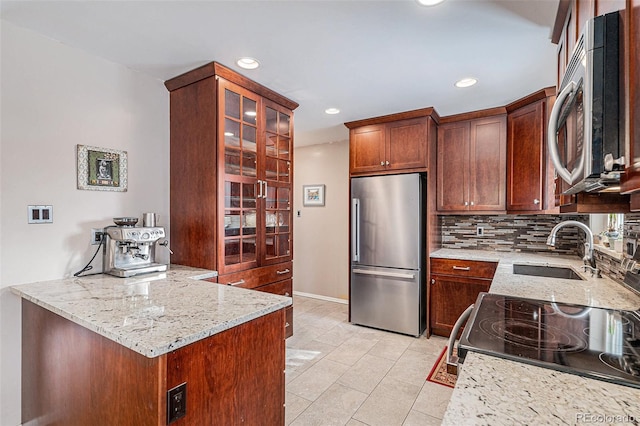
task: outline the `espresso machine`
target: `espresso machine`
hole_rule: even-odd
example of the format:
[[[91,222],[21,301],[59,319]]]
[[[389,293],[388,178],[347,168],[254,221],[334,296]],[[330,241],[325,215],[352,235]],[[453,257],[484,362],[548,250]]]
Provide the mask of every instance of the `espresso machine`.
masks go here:
[[[129,277],[145,273],[166,271],[168,265],[156,262],[156,244],[167,246],[167,241],[158,244],[158,240],[165,238],[165,231],[163,227],[155,226],[155,221],[145,224],[150,226],[135,227],[139,218],[132,217],[114,218],[115,226],[111,226],[104,229],[103,272],[107,274],[119,277]]]

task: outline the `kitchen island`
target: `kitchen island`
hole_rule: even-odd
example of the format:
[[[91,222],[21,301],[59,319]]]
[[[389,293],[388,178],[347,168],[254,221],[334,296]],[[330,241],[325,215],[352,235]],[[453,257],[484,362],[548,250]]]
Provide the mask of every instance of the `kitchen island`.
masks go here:
[[[103,274],[13,286],[11,291],[22,298],[22,422],[29,425],[48,424],[82,425],[105,424],[164,425],[177,418],[174,424],[257,424],[265,421],[269,424],[284,424],[285,308],[291,304],[291,298],[200,281],[216,276],[215,272],[172,265],[167,272],[122,279]]]
[[[448,425],[570,424],[591,423],[608,424],[638,424],[640,420],[640,389],[624,386],[469,351],[460,369],[456,385],[442,423]],[[491,293],[599,307],[632,310],[640,309],[640,296],[609,278],[596,278],[587,273],[580,272],[584,280],[580,281],[512,274],[512,263],[547,264],[553,266],[569,266],[578,272],[583,263],[578,257],[520,253],[509,253],[455,249],[442,249],[433,253],[432,257],[491,261],[499,263],[490,288]]]

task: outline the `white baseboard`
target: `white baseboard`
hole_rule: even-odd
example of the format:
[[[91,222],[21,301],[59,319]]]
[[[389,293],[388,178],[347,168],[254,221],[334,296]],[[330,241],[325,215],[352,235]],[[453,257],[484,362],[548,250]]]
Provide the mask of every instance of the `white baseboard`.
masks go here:
[[[348,304],[349,302],[348,300],[344,299],[336,298],[320,295],[314,294],[295,291],[294,290],[293,294],[299,296],[313,298],[328,301],[337,303]]]

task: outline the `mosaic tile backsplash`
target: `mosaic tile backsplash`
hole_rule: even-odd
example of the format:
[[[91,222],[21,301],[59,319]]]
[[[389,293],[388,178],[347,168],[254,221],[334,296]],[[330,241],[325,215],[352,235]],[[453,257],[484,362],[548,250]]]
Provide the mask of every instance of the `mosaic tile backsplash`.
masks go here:
[[[487,216],[480,215],[476,216],[439,216],[442,233],[442,248],[466,248],[495,251],[550,252],[573,255],[583,256],[584,233],[575,227],[565,227],[558,232],[555,249],[546,245],[546,240],[551,230],[557,223],[567,220],[577,220],[589,225],[589,215],[505,215]],[[625,214],[623,232],[623,249],[626,257],[632,256],[637,246],[640,251],[640,213]],[[626,271],[622,268],[620,259],[604,252],[594,251],[597,266],[603,274],[619,282],[623,281]],[[482,236],[477,235],[477,227],[482,227]]]
[[[537,252],[583,255],[584,233],[575,227],[565,227],[558,232],[555,247],[546,246],[546,241],[553,227],[560,222],[568,220],[577,220],[588,225],[589,215],[486,215],[468,216],[439,216],[442,235],[442,248],[459,248],[500,251]],[[477,234],[480,227],[482,235]]]

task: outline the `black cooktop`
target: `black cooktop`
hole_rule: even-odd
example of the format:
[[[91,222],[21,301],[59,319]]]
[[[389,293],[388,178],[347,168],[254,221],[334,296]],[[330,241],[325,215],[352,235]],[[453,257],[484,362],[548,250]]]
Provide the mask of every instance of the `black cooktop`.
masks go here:
[[[467,350],[486,354],[633,387],[640,388],[640,311],[626,311],[513,297],[495,294],[480,293],[459,344],[460,356],[463,360]]]

